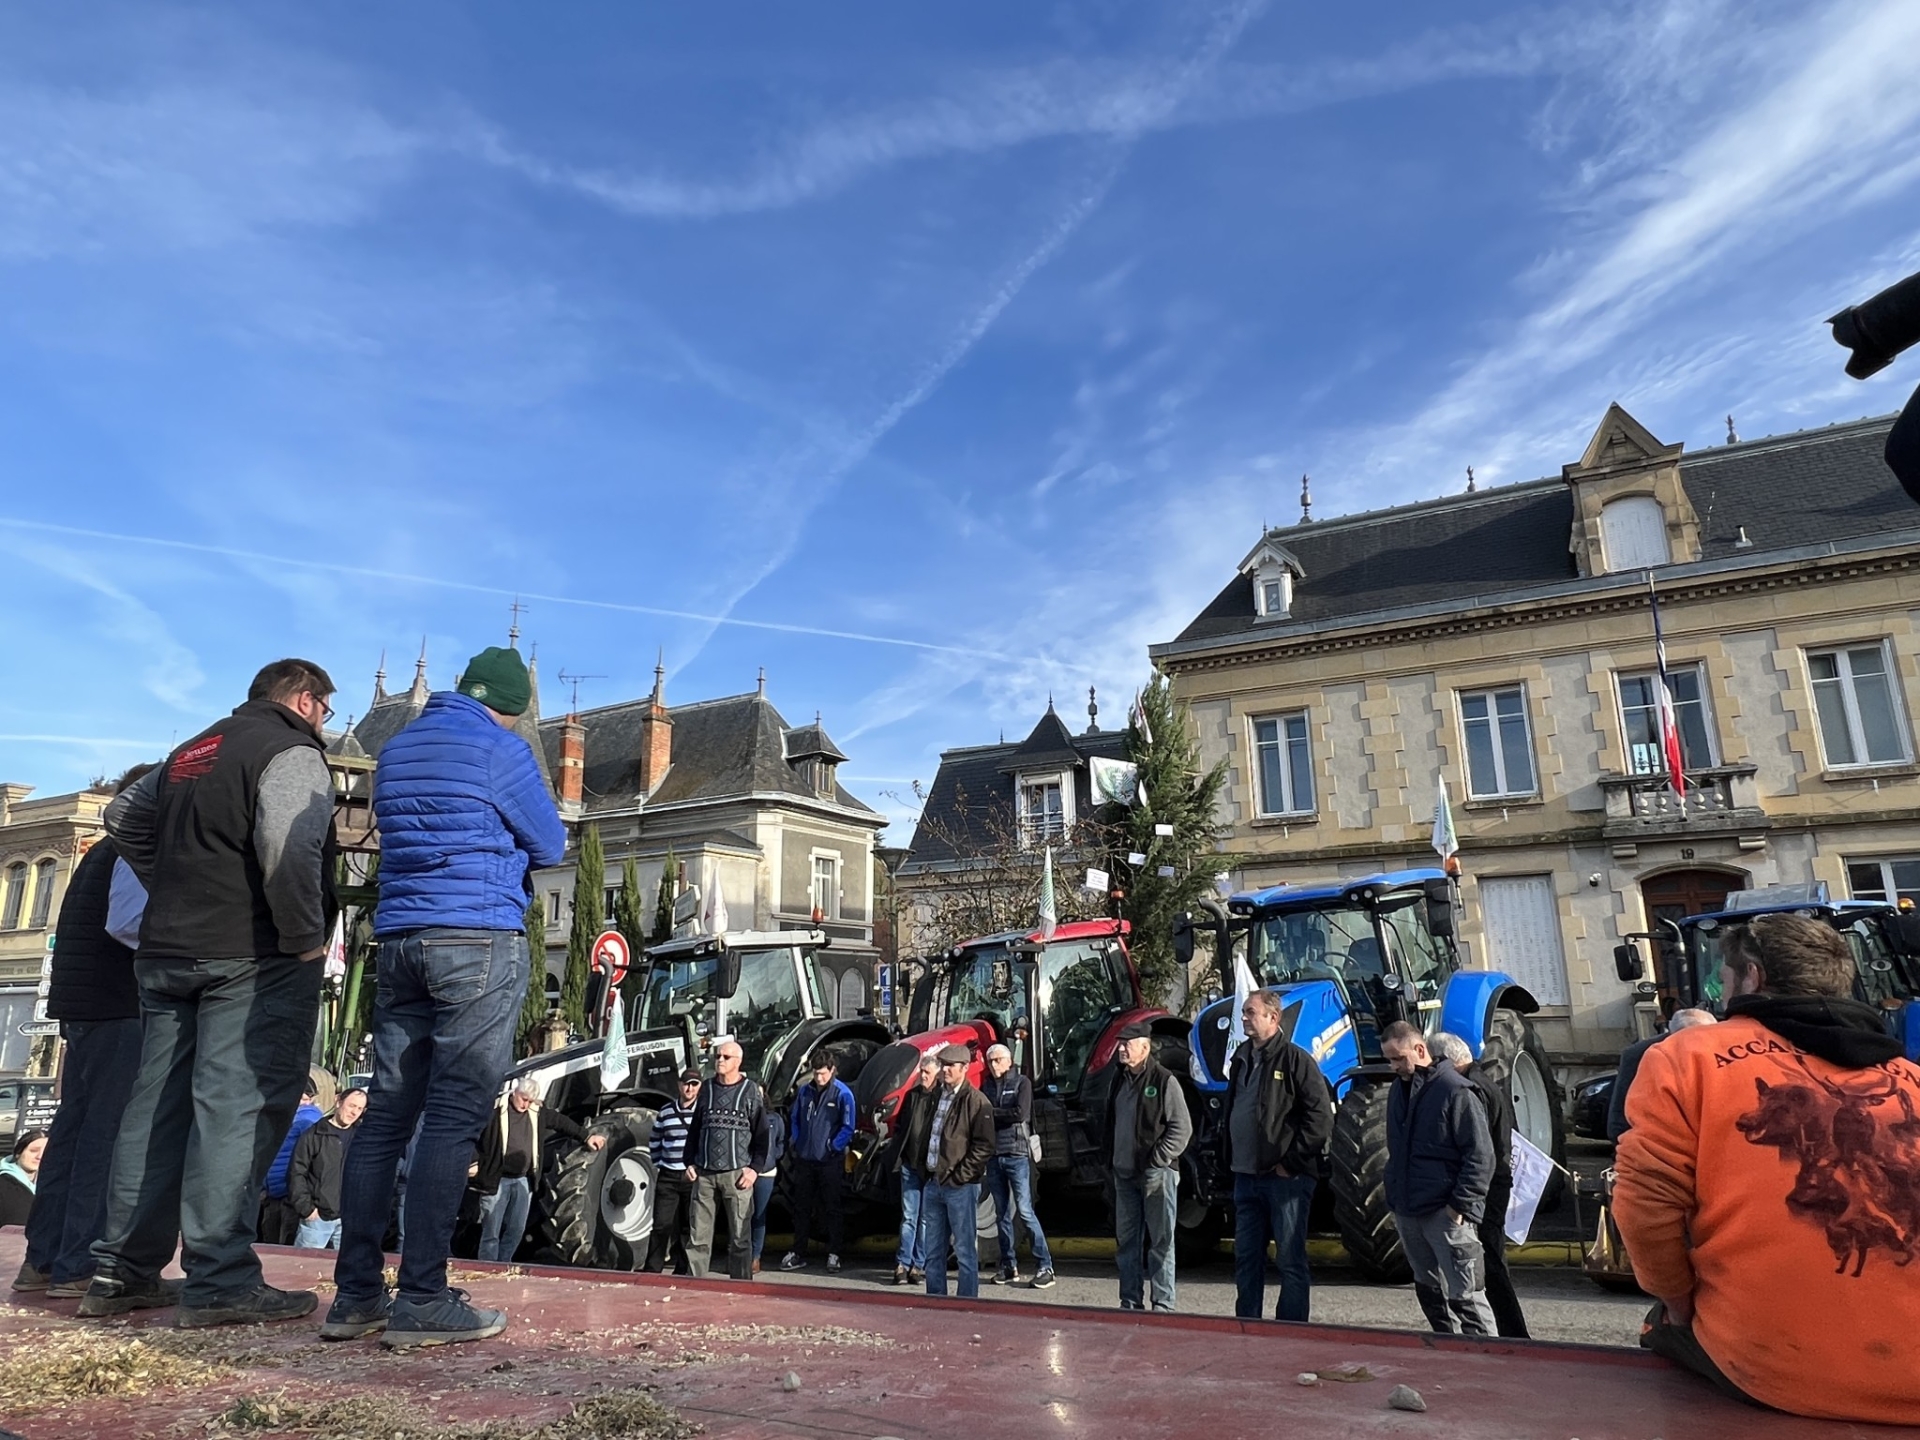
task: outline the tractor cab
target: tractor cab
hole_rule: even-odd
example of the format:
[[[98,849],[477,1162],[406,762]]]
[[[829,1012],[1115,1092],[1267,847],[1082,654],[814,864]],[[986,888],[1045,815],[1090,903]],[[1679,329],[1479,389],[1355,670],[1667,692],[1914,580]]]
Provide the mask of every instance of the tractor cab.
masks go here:
[[[818,931],[746,932],[666,941],[647,950],[641,978],[629,1001],[628,1033],[634,1036],[663,1033],[686,1037],[690,1063],[707,1069],[714,1046],[730,1037],[743,1049],[743,1071],[766,1085],[808,1022],[828,1019],[815,954],[826,938]]]
[[[1725,1013],[1720,967],[1731,930],[1765,914],[1792,913],[1830,925],[1846,939],[1855,961],[1854,997],[1882,1011],[1890,1033],[1903,1040],[1908,1057],[1920,1061],[1920,912],[1880,901],[1830,900],[1824,881],[1802,886],[1776,886],[1730,894],[1726,909],[1664,923],[1660,934],[1630,933],[1614,953],[1620,979],[1637,983],[1666,1015],[1678,1008],[1695,1007]],[[1654,975],[1648,981],[1641,941],[1654,941]]]

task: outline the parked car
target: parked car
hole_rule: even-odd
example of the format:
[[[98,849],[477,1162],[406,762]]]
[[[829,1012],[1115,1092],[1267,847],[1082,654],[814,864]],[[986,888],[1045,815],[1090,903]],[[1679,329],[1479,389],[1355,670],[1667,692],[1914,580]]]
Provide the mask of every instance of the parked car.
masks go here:
[[[1571,1119],[1574,1132],[1581,1137],[1603,1141],[1608,1140],[1607,1123],[1616,1077],[1614,1071],[1580,1081],[1572,1089],[1570,1104]]]

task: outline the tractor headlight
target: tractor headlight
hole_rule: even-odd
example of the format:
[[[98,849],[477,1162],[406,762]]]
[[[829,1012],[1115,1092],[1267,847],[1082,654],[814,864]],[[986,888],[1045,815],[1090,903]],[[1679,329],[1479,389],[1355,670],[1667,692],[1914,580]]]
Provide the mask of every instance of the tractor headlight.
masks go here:
[[[1204,1086],[1210,1085],[1212,1081],[1199,1054],[1190,1052],[1188,1069],[1190,1077],[1197,1085]]]

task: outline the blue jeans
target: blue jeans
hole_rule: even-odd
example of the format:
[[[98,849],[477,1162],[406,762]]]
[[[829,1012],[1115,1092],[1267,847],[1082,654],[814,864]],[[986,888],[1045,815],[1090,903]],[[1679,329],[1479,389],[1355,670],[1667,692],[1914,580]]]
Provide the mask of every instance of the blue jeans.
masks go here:
[[[926,1293],[931,1296],[947,1295],[946,1259],[950,1243],[959,1263],[957,1295],[961,1298],[978,1298],[977,1217],[980,1185],[976,1184],[952,1186],[929,1182],[922,1191],[923,1261],[926,1274]]]
[[[757,1261],[761,1258],[767,1231],[767,1218],[771,1199],[777,1184],[777,1169],[757,1176],[754,1188],[751,1224],[751,1252],[753,1260]]]
[[[482,1198],[479,1209],[482,1222],[482,1233],[476,1257],[483,1261],[512,1261],[523,1239],[530,1210],[532,1190],[530,1180],[523,1176],[502,1177],[495,1194]]]
[[[1116,1261],[1119,1274],[1120,1302],[1122,1309],[1143,1309],[1149,1283],[1153,1310],[1171,1312],[1175,1307],[1175,1266],[1174,1237],[1177,1220],[1178,1170],[1166,1167],[1152,1167],[1142,1173],[1115,1176]],[[1147,1256],[1146,1268],[1142,1266],[1143,1241]]]
[[[179,1239],[184,1270],[183,1305],[204,1308],[250,1293],[263,1282],[254,1246],[262,1181],[289,1130],[304,1085],[318,1017],[323,965],[277,956],[210,960],[135,958],[143,1015],[140,1066],[113,1150],[107,1189],[107,1219],[93,1251],[98,1276],[141,1286],[156,1281]]]
[[[341,1251],[334,1272],[339,1295],[350,1303],[370,1303],[383,1292],[381,1241],[387,1224],[399,1161],[417,1127],[403,1210],[404,1242],[398,1287],[401,1297],[415,1301],[435,1300],[446,1291],[446,1261],[478,1135],[492,1113],[511,1055],[530,962],[524,932],[429,928],[381,938],[377,962],[378,982],[372,1018],[373,1080],[359,1136],[349,1150],[343,1179]]]
[[[1038,1221],[1031,1196],[1031,1161],[1027,1155],[996,1155],[989,1160],[987,1179],[996,1206],[1001,1273],[1016,1272],[1016,1218],[1027,1226],[1036,1267],[1043,1270],[1051,1268],[1051,1259],[1045,1235]]]
[[[107,1159],[111,1156],[141,1059],[141,1026],[138,1017],[104,1021],[66,1021],[61,1026],[66,1048],[61,1077],[61,1101],[50,1130],[38,1177],[35,1202],[25,1229],[27,1262],[56,1283],[67,1283],[93,1273],[92,1243],[100,1238],[105,1222]]]
[[[340,1219],[331,1220],[317,1219],[303,1219],[299,1222],[295,1245],[303,1249],[338,1249],[341,1226]]]
[[[1266,1247],[1270,1238],[1274,1244],[1281,1283],[1274,1318],[1285,1321],[1304,1322],[1309,1320],[1311,1278],[1306,1249],[1307,1220],[1316,1183],[1312,1176],[1282,1177],[1271,1175],[1234,1174],[1236,1317],[1262,1318]]]
[[[927,1183],[924,1172],[903,1165],[899,1172],[901,1199],[901,1217],[896,1254],[896,1267],[910,1270],[924,1267],[923,1193]]]

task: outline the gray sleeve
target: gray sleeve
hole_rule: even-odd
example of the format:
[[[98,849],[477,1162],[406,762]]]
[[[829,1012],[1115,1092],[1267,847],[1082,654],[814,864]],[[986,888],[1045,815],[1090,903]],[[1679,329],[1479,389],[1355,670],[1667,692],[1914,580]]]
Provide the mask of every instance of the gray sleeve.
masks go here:
[[[1166,1132],[1156,1147],[1151,1163],[1158,1167],[1174,1167],[1188,1147],[1194,1131],[1186,1102],[1183,1087],[1177,1082],[1168,1083],[1163,1112],[1167,1123]]]
[[[137,949],[148,893],[124,858],[116,858],[111,874],[109,900],[105,928],[113,939],[131,949]]]
[[[259,782],[255,819],[255,850],[262,869],[264,892],[277,929],[281,953],[300,956],[325,944],[325,897],[328,878],[323,874],[322,849],[332,821],[332,785],[322,753],[303,744],[283,752],[270,761]]]
[[[118,853],[142,883],[150,879],[156,848],[158,797],[159,786],[167,767],[163,762],[111,802],[104,813],[103,820],[108,834],[115,842]]]

